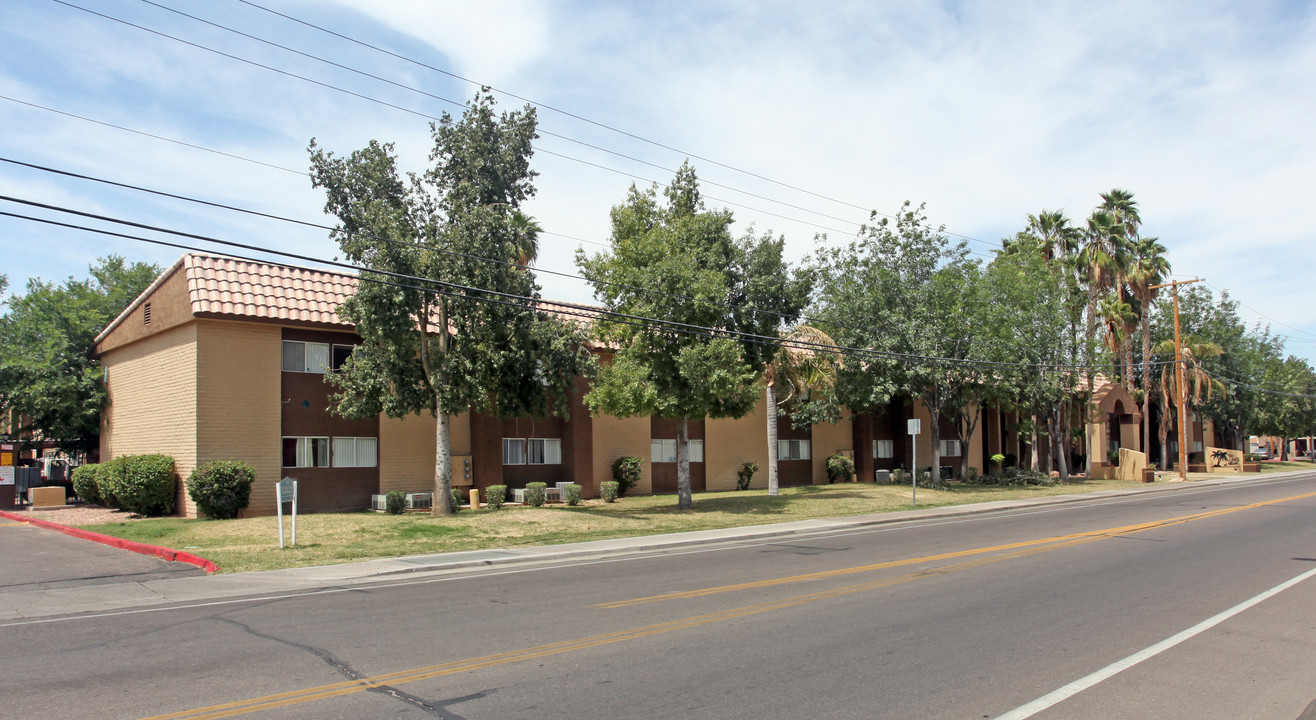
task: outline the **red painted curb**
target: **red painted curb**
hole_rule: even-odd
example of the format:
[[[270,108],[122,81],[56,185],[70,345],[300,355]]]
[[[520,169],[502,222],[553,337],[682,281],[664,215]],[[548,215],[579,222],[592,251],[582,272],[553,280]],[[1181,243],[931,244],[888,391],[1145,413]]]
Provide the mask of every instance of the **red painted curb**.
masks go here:
[[[177,551],[169,548],[141,543],[90,531],[71,527],[52,522],[0,510],[0,517],[29,524],[62,533],[80,539],[87,540],[137,553],[156,556],[169,561],[183,562],[197,566],[209,573],[218,572],[218,567],[213,562],[187,552]]]

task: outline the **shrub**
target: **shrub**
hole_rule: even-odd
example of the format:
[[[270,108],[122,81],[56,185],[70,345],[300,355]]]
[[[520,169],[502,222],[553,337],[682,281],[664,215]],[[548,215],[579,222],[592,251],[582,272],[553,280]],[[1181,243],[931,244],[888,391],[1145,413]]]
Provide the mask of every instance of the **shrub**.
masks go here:
[[[572,506],[580,505],[582,497],[582,489],[580,485],[575,483],[564,485],[563,495],[567,505]]]
[[[855,472],[853,460],[839,452],[828,457],[826,461],[826,470],[829,484],[839,481],[847,481]]]
[[[1048,474],[1033,471],[1027,468],[1009,467],[999,473],[983,476],[978,480],[983,485],[1002,485],[1009,486],[1052,485],[1058,483],[1058,478],[1053,478]]]
[[[967,475],[966,479],[968,483],[977,483],[980,477],[980,473],[977,467],[971,466],[970,465]]]
[[[619,495],[619,484],[615,481],[605,481],[600,484],[600,495],[605,502],[610,503],[615,502]]]
[[[123,457],[112,459],[99,465],[95,474],[97,491],[104,505],[117,509],[122,507],[116,497],[115,490],[120,476],[124,470]]]
[[[98,504],[103,502],[98,489],[97,478],[100,465],[96,464],[87,464],[75,468],[72,475],[72,481],[75,494],[84,502]]]
[[[904,481],[905,470],[898,468],[892,471],[890,475],[890,482],[893,484],[902,484]]]
[[[629,456],[624,456],[616,459],[612,466],[612,476],[618,484],[618,497],[624,496],[626,492],[639,483],[642,476],[643,460],[637,457]]]
[[[495,510],[501,509],[506,500],[507,492],[507,485],[492,485],[485,489],[486,502],[490,509]]]
[[[399,515],[404,513],[406,509],[406,492],[399,490],[393,490],[385,494],[385,502],[386,512],[390,514]]]
[[[532,507],[540,507],[544,504],[545,498],[546,483],[542,482],[532,482],[527,484],[524,495],[526,504]]]
[[[746,490],[750,488],[753,476],[759,468],[759,464],[752,462],[747,462],[742,465],[741,469],[737,471],[737,490]]]
[[[118,459],[122,462],[121,470],[113,483],[114,495],[120,508],[141,515],[165,515],[173,513],[176,500],[177,486],[174,459],[168,456],[156,454],[152,455],[126,456]]]
[[[460,511],[463,503],[469,502],[469,497],[466,491],[456,488],[452,488],[450,494],[452,505],[452,510],[455,514]]]
[[[205,516],[215,519],[233,519],[249,505],[251,488],[255,478],[255,472],[251,465],[241,461],[221,460],[212,460],[201,465],[192,472],[187,483],[188,494]]]

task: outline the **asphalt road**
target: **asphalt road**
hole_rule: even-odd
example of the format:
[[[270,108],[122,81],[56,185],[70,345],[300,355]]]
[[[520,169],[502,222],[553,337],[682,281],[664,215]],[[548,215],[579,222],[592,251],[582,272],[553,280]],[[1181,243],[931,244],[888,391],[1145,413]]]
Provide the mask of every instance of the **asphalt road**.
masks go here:
[[[27,590],[65,588],[146,581],[174,577],[206,575],[203,570],[187,563],[173,562],[94,543],[0,517],[0,591],[9,593]]]
[[[886,526],[780,542],[732,544],[644,556],[381,581],[333,594],[270,596],[255,600],[0,624],[0,717],[192,718],[711,718],[1297,718],[1315,698],[1316,577],[1316,506],[1316,474],[1291,478]]]

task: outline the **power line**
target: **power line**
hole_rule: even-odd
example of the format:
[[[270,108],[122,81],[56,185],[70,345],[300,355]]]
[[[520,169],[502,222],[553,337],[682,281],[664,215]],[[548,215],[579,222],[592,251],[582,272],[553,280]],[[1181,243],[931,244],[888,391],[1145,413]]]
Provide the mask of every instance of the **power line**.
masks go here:
[[[1316,333],[1312,333],[1286,324],[1272,318],[1243,303],[1240,299],[1234,298],[1238,304],[1252,312],[1256,315],[1277,325],[1288,328],[1311,339],[1310,341],[1316,341]],[[1228,293],[1228,290],[1220,288],[1212,283],[1208,280],[1203,279],[1204,283],[1222,294]]]
[[[140,0],[147,4],[190,19],[291,53],[426,97],[461,108],[465,108],[465,103],[446,98],[424,90],[355,68],[205,19],[165,6],[151,0]],[[671,168],[561,134],[541,128],[537,131],[543,135],[555,138],[670,173],[677,172]],[[862,224],[800,206],[705,179],[704,184],[722,188],[793,209],[817,215],[821,217],[858,226]],[[576,159],[563,155],[559,155],[568,159]],[[538,107],[538,103],[528,102]]]
[[[59,4],[236,61],[433,121],[441,121],[439,117],[321,81],[215,49],[109,15],[85,8],[64,0],[52,0]],[[464,104],[299,51],[159,5],[149,0],[142,0],[162,9],[322,62],[460,107]],[[717,202],[819,228],[826,231],[844,233],[848,231],[831,228],[812,222],[775,213],[711,196],[704,196]],[[863,224],[828,215],[705,179],[704,183],[822,216],[843,221],[859,227]],[[674,170],[542,129],[541,133],[673,173]],[[612,171],[664,187],[666,184],[615,170],[565,154],[552,152],[541,148],[543,152],[586,165]],[[994,243],[938,229],[938,232],[995,247]],[[870,211],[891,219],[897,216]],[[983,253],[973,252],[981,257],[991,257]]]
[[[4,195],[0,195],[0,200],[192,239],[232,247],[320,264],[431,284],[452,292],[481,293],[497,299],[538,303],[586,313],[595,318],[602,317],[648,323],[647,328],[663,330],[682,329],[698,331],[711,336],[721,336],[746,341],[755,341],[776,347],[784,345],[823,351],[940,366],[979,367],[1012,367],[1056,371],[1082,369],[1097,366],[1006,362],[937,357],[889,351],[814,343],[633,315],[565,302],[548,300],[428,278],[424,278],[380,270],[283,251],[252,244],[235,242],[189,232],[174,230]],[[199,249],[174,243],[1,211],[0,215],[74,229],[195,251]],[[482,300],[479,296],[462,295],[465,299]]]
[[[290,173],[306,176],[305,172],[206,147],[159,135],[68,112],[7,96],[0,95],[0,99],[99,125],[190,148],[247,162]]]

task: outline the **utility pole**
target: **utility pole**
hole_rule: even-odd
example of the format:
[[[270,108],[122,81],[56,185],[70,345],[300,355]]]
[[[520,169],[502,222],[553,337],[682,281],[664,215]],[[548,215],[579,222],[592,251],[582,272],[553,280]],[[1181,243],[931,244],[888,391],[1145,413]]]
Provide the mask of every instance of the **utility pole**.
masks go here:
[[[1177,396],[1179,427],[1179,473],[1181,480],[1186,480],[1187,454],[1187,437],[1185,395],[1185,385],[1186,361],[1183,355],[1180,330],[1178,286],[1200,282],[1200,278],[1187,281],[1175,281],[1168,283],[1149,287],[1149,289],[1157,289],[1168,287],[1172,288],[1175,334],[1176,392]]]

